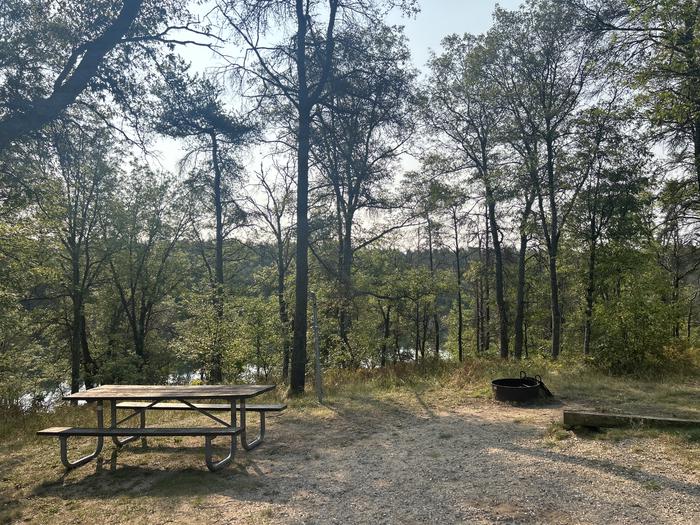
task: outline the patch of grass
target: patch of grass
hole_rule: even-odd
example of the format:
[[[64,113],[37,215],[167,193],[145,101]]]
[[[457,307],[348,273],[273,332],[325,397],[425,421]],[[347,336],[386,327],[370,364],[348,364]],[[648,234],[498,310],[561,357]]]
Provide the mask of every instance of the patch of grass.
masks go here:
[[[691,444],[700,444],[700,427],[698,428],[693,428],[678,430],[674,431],[675,434],[686,441]]]
[[[571,438],[573,434],[571,431],[565,429],[561,423],[557,422],[553,422],[547,429],[544,435],[545,439],[553,441],[562,441]]]
[[[653,480],[649,480],[642,483],[642,487],[650,491],[659,491],[663,488],[662,487],[659,483]]]
[[[450,407],[466,403],[471,399],[492,399],[491,380],[502,377],[518,377],[521,370],[532,376],[539,375],[558,399],[583,405],[595,410],[605,411],[614,406],[616,411],[673,417],[700,418],[700,377],[694,369],[683,375],[662,375],[652,379],[614,376],[606,374],[590,366],[583,359],[564,356],[557,361],[538,356],[520,361],[507,361],[494,357],[469,357],[463,363],[447,362],[430,362],[416,367],[411,363],[404,363],[383,369],[335,370],[326,373],[324,380],[326,398],[330,402],[350,399],[357,403],[371,396],[378,398],[415,392],[441,406]],[[295,407],[316,404],[313,391],[293,401]]]
[[[22,514],[18,501],[6,498],[0,494],[0,525],[8,524],[17,521],[21,518]]]
[[[552,434],[553,439],[560,441],[568,439],[571,437],[571,433],[569,431],[563,430],[559,430]]]

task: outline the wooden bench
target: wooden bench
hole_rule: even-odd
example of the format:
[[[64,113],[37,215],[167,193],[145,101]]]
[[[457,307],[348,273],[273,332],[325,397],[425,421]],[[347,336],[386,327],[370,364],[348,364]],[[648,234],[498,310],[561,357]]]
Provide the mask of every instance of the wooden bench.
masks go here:
[[[90,428],[68,427],[53,427],[38,431],[36,435],[58,437],[60,441],[60,454],[63,465],[68,469],[76,468],[90,461],[99,455],[102,449],[104,437],[116,438],[121,436],[138,437],[176,437],[203,436],[205,440],[205,458],[206,464],[210,471],[215,471],[230,463],[233,458],[235,451],[236,436],[241,433],[243,429],[239,427],[213,427],[181,428]],[[75,461],[69,461],[67,455],[67,441],[69,437],[97,437],[97,445],[94,452]],[[231,436],[231,442],[229,456],[219,461],[214,461],[212,451],[212,439],[221,436]]]

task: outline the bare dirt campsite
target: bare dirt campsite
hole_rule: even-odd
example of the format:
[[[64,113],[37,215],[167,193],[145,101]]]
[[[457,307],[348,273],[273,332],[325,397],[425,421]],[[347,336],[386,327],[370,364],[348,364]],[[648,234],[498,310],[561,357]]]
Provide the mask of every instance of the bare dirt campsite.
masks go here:
[[[116,453],[110,442],[99,461],[66,473],[58,460],[56,443],[33,437],[32,430],[51,421],[92,418],[88,408],[63,409],[39,422],[29,420],[4,437],[0,446],[1,514],[4,523],[91,523],[98,514],[103,523],[191,523],[195,522],[268,524],[337,523],[552,523],[696,524],[700,515],[700,430],[612,429],[598,432],[565,430],[561,425],[561,406],[595,408],[614,405],[618,410],[638,412],[645,407],[668,415],[700,417],[700,384],[692,381],[674,385],[616,380],[576,384],[553,376],[544,378],[559,395],[553,403],[522,406],[493,402],[484,381],[465,382],[461,374],[450,373],[435,379],[401,379],[337,385],[322,406],[311,396],[292,402],[286,412],[269,418],[266,442],[252,452],[238,450],[234,464],[214,474],[202,466],[200,438],[152,439],[145,450],[136,442]],[[178,425],[194,424],[195,415],[156,415],[158,425],[176,419]]]

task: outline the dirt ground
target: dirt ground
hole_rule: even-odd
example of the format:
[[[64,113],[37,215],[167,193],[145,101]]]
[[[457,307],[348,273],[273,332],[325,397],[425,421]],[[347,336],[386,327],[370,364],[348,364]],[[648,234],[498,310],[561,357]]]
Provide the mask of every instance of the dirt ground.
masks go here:
[[[209,473],[204,466],[201,438],[153,440],[146,450],[132,443],[116,454],[111,443],[105,445],[101,460],[65,474],[59,462],[56,439],[33,440],[29,445],[0,450],[0,502],[5,522],[64,523],[268,523],[272,524],[333,523],[409,524],[418,523],[541,523],[700,524],[700,499],[699,446],[657,435],[621,434],[615,439],[573,433],[556,426],[561,417],[561,405],[527,408],[504,405],[487,400],[473,400],[448,408],[415,392],[358,396],[321,407],[309,403],[268,419],[267,441],[253,452],[238,451],[236,463],[219,473]],[[192,422],[191,416],[174,416]]]

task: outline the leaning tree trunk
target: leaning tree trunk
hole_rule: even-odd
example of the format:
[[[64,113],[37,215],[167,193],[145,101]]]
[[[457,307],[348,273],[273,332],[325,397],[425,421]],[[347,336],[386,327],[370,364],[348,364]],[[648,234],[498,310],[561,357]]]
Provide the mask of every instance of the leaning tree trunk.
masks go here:
[[[62,82],[56,82],[52,93],[45,98],[40,97],[25,106],[23,110],[0,121],[0,152],[12,143],[39,130],[60,116],[69,106],[73,105],[80,95],[88,88],[91,81],[98,73],[105,58],[121,41],[139,15],[144,0],[124,0],[119,11],[102,33],[84,44],[82,49],[68,75],[64,77]]]

